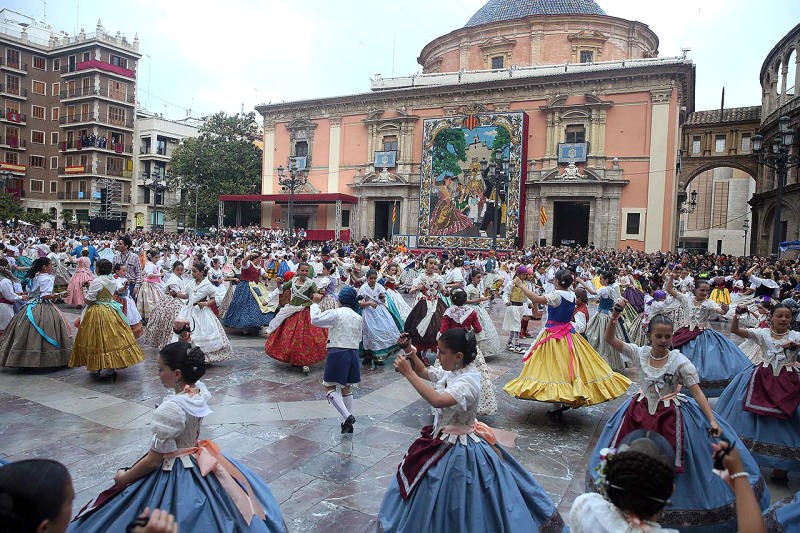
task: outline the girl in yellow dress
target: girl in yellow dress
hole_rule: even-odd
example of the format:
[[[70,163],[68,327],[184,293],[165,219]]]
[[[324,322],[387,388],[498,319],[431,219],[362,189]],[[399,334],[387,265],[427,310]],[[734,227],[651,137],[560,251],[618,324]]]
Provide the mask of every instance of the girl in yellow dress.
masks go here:
[[[518,278],[513,281],[533,303],[548,304],[548,321],[544,330],[523,360],[525,364],[519,377],[506,384],[504,390],[517,398],[561,404],[552,414],[559,416],[563,410],[601,403],[622,395],[631,383],[628,378],[611,370],[608,364],[581,335],[573,335],[571,323],[575,306],[575,294],[571,289],[573,279],[568,270],[560,269],[555,276],[556,290],[542,297],[528,290]]]
[[[116,369],[125,368],[143,361],[145,356],[135,339],[121,305],[113,299],[113,295],[117,289],[117,282],[112,276],[112,262],[102,259],[96,263],[97,278],[92,281],[85,297],[88,305],[84,309],[73,347],[70,367],[86,366],[89,371],[99,375],[101,371],[107,370],[106,377],[116,380]]]

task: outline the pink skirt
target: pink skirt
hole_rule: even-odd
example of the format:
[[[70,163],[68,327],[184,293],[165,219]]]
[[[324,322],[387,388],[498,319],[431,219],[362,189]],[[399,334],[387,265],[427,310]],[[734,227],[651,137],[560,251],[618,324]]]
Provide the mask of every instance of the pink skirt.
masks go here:
[[[67,291],[67,295],[64,302],[69,305],[86,305],[86,302],[84,298],[84,290],[83,285],[95,279],[95,276],[88,270],[78,269],[72,277],[68,285]]]

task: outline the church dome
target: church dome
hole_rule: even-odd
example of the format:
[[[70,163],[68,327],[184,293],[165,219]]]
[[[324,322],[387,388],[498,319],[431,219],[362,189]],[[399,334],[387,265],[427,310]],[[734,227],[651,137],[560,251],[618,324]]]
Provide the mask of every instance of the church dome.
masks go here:
[[[560,15],[571,14],[594,15],[606,15],[603,9],[593,0],[490,0],[472,16],[464,27],[470,27],[490,23],[510,20],[540,15]]]

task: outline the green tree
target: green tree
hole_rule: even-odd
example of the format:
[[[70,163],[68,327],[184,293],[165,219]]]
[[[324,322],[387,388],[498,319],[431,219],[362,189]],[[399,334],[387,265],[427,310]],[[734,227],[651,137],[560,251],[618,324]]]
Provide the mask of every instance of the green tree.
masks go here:
[[[444,174],[450,175],[455,177],[462,173],[462,169],[459,166],[458,161],[466,162],[466,141],[463,129],[446,129],[439,133],[434,140],[432,151],[432,165],[434,178]]]
[[[24,210],[18,200],[9,195],[4,193],[0,193],[0,221],[14,220],[20,218],[24,215]]]
[[[510,135],[507,129],[501,126],[497,126],[496,133],[492,146],[492,160],[496,160],[498,153],[501,158],[505,150],[511,143]]]
[[[185,217],[187,227],[194,225],[195,201],[195,186],[201,186],[197,194],[198,218],[198,228],[217,224],[218,212],[218,197],[222,194],[253,194],[261,192],[261,180],[262,150],[252,142],[257,136],[257,126],[254,113],[230,115],[220,112],[210,117],[200,129],[200,135],[196,138],[187,138],[174,151],[168,167],[167,186],[170,190],[187,189],[184,199],[165,211],[170,218]]]

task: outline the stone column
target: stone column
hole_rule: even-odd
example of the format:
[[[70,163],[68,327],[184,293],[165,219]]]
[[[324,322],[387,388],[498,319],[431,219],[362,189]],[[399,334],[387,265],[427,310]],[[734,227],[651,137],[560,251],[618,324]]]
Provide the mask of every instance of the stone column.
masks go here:
[[[329,137],[329,150],[327,192],[332,193],[339,192],[339,173],[341,149],[341,117],[331,117],[329,121],[330,122]]]
[[[651,130],[650,134],[647,206],[645,233],[645,252],[655,252],[661,250],[662,245],[663,225],[671,223],[672,213],[664,213],[664,205],[668,155],[667,151],[669,130],[669,114],[672,88],[658,90],[651,90]]]
[[[261,195],[273,194],[274,180],[274,176],[273,171],[274,167],[275,147],[275,122],[268,122],[265,118],[264,123],[264,133],[263,140],[264,146],[262,162],[262,174]],[[261,227],[272,227],[273,210],[274,202],[262,202],[261,217]]]

